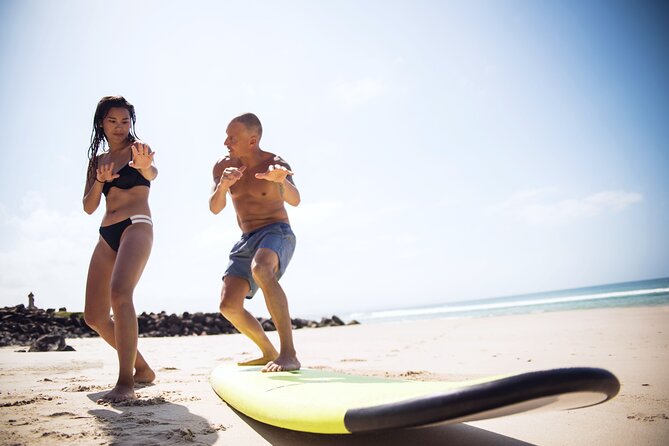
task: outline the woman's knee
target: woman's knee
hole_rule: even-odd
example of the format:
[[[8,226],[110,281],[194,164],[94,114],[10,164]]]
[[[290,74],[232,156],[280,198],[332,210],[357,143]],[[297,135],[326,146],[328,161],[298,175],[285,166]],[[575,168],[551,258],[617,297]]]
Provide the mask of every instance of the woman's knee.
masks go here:
[[[91,328],[97,332],[105,324],[110,323],[111,319],[110,314],[98,311],[89,310],[84,312],[84,320],[87,325]]]
[[[132,305],[133,293],[133,289],[129,287],[121,285],[116,285],[112,284],[110,298],[111,296],[111,304],[112,308],[117,308],[124,305]]]

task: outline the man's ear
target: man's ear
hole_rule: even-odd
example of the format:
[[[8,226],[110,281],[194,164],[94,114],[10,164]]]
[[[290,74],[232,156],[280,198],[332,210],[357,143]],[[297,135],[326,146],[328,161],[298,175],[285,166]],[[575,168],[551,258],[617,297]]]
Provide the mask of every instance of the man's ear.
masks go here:
[[[256,135],[252,135],[249,140],[250,144],[254,146],[257,145],[258,141],[258,136]]]

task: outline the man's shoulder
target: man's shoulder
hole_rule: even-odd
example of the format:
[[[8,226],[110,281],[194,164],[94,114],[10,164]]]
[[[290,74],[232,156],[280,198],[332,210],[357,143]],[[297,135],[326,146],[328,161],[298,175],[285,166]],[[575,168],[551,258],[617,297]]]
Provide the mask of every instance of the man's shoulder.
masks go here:
[[[268,156],[267,159],[268,163],[273,164],[277,164],[288,165],[287,161],[284,159],[279,155],[269,152],[267,152]]]
[[[239,164],[238,160],[234,158],[230,158],[229,154],[218,159],[215,164],[215,167],[228,167],[230,166]]]
[[[239,164],[237,160],[228,156],[224,156],[219,158],[214,165],[213,170],[213,174],[215,178],[220,176],[225,168],[233,166],[238,166]]]

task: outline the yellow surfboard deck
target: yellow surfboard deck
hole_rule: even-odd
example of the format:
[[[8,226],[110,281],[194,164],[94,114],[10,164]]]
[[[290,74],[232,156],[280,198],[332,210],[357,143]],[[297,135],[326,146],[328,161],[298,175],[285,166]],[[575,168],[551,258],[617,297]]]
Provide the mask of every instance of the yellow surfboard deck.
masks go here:
[[[443,381],[413,381],[354,375],[314,369],[304,369],[294,372],[263,373],[258,366],[221,365],[211,373],[210,382],[215,392],[233,408],[258,421],[287,429],[316,433],[335,434],[361,432],[478,420],[536,410],[574,409],[602,403],[614,397],[621,387],[617,378],[607,370],[592,368],[569,368],[496,376],[476,380],[455,382]]]

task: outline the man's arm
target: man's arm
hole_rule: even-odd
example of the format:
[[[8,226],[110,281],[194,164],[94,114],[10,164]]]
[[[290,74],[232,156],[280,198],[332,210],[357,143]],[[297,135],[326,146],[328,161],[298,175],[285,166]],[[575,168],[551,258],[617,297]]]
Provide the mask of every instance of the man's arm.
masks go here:
[[[285,202],[293,206],[298,206],[301,200],[299,191],[295,185],[290,175],[285,177],[284,183],[279,183],[280,192]]]
[[[238,167],[226,167],[225,159],[220,161],[214,166],[213,175],[214,185],[212,189],[212,193],[209,200],[209,208],[212,213],[217,214],[224,209],[227,203],[226,195],[230,187],[238,180],[242,177],[245,166]]]
[[[261,179],[277,183],[278,185],[281,196],[285,202],[293,206],[298,206],[301,200],[299,192],[292,179],[293,172],[290,169],[290,165],[284,161],[281,157],[275,156],[274,160],[276,164],[269,165],[267,171],[263,173],[257,173],[254,177]]]

